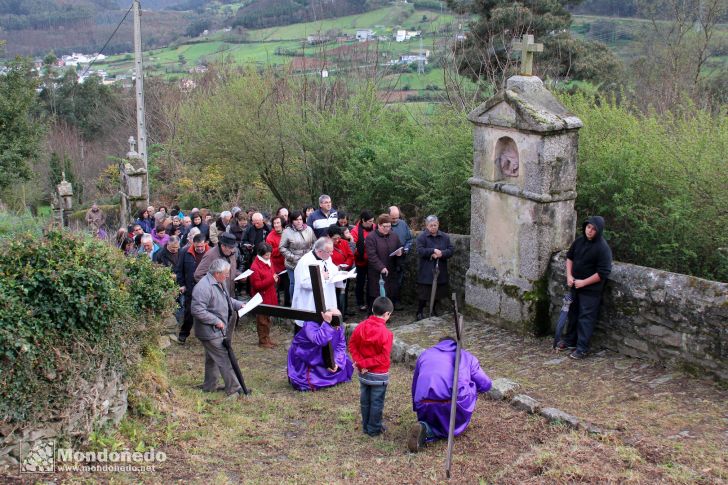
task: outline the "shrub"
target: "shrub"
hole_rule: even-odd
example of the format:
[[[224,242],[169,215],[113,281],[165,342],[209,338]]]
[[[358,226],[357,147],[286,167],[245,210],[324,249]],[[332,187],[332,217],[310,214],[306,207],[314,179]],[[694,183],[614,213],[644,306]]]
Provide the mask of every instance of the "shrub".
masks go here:
[[[728,120],[725,110],[714,117],[710,112],[688,106],[680,113],[639,113],[627,104],[618,104],[612,99],[600,99],[592,95],[575,95],[564,99],[565,103],[585,123],[580,133],[578,174],[576,206],[580,219],[593,214],[604,215],[607,225],[607,232],[615,259],[721,281],[728,281],[728,257],[719,249],[728,247],[728,233],[723,229],[728,223],[728,190]]]
[[[16,236],[13,241],[6,239],[0,252],[0,418],[5,422],[21,422],[47,419],[64,410],[73,397],[78,378],[88,377],[105,365],[128,373],[149,341],[157,335],[157,327],[153,323],[170,312],[174,298],[174,286],[169,270],[155,266],[146,259],[127,259],[109,245],[95,240],[53,231],[46,237]]]

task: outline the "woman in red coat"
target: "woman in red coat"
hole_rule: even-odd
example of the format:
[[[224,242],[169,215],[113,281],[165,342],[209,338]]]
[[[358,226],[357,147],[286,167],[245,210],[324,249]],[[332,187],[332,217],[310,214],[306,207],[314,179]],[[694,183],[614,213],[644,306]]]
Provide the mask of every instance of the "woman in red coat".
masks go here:
[[[356,300],[360,311],[366,311],[369,298],[369,293],[367,285],[368,263],[365,241],[368,236],[376,227],[374,223],[374,217],[369,211],[365,210],[360,213],[359,221],[351,231],[352,239],[355,244],[355,264],[357,268],[357,274],[355,292]]]
[[[280,251],[280,243],[284,227],[284,219],[280,216],[275,216],[271,221],[273,230],[267,236],[266,241],[272,248],[271,262],[274,272],[279,276],[278,291],[284,291],[283,305],[287,307],[291,307],[291,298],[289,290],[290,284],[286,270],[284,257]],[[280,304],[280,298],[278,304]]]
[[[354,266],[354,255],[348,241],[343,238],[343,233],[344,227],[333,225],[328,227],[328,234],[333,243],[333,252],[331,255],[332,262],[337,266],[339,270],[348,272]],[[335,283],[337,299],[337,306],[342,314],[342,320],[347,314],[347,281],[343,281]]]
[[[271,259],[272,249],[271,245],[265,242],[261,242],[258,246],[257,251],[257,256],[253,261],[250,268],[253,272],[248,279],[250,283],[251,293],[251,297],[260,292],[263,299],[262,304],[277,305],[278,301],[276,287],[278,276],[275,272],[272,267]],[[270,316],[257,314],[256,317],[256,324],[260,347],[269,348],[274,348],[277,344],[270,339]]]

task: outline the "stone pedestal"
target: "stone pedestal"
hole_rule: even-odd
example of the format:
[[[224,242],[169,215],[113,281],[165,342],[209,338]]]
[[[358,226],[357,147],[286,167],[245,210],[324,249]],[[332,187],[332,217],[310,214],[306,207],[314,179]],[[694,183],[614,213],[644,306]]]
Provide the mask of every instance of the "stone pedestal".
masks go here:
[[[576,219],[574,210],[578,132],[583,123],[566,110],[536,76],[514,76],[508,80],[506,89],[472,111],[467,118],[474,123],[474,174],[469,180],[471,187],[471,242],[470,265],[466,278],[466,305],[469,310],[484,314],[495,322],[520,331],[537,332],[548,328],[548,299],[546,293],[545,276],[552,253],[568,247],[574,236]]]

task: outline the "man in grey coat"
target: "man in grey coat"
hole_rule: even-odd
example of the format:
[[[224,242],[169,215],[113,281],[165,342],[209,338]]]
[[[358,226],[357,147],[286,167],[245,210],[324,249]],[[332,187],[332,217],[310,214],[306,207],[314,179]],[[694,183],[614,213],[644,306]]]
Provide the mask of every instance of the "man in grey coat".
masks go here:
[[[221,373],[225,384],[225,391],[228,396],[236,396],[242,394],[242,388],[235,374],[227,351],[223,344],[223,339],[226,338],[228,328],[234,325],[237,315],[236,311],[243,307],[243,303],[231,297],[226,288],[226,281],[231,270],[230,263],[223,259],[217,259],[212,262],[206,275],[196,284],[192,293],[191,313],[193,317],[195,334],[205,349],[205,374],[202,389],[206,392],[214,392],[216,388],[219,376]]]

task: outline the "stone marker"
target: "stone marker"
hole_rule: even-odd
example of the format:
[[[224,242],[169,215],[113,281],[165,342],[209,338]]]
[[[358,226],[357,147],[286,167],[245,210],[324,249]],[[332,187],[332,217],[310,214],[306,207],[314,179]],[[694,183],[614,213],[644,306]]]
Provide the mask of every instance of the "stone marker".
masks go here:
[[[549,407],[541,409],[539,414],[545,418],[552,423],[562,423],[575,428],[578,426],[579,420],[578,418],[574,416],[564,412],[556,408]]]
[[[500,378],[493,380],[491,389],[486,393],[489,398],[496,400],[510,399],[520,387],[519,383],[503,378]]]
[[[541,406],[540,403],[528,395],[521,394],[515,396],[511,401],[511,405],[517,409],[525,411],[531,414],[537,414],[539,411]]]

